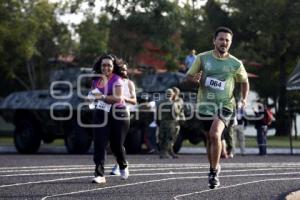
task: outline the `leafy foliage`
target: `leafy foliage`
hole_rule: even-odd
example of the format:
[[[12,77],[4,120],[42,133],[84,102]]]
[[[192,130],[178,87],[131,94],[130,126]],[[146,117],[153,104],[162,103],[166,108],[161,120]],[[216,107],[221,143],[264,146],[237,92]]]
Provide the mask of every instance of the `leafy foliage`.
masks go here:
[[[259,78],[251,80],[251,89],[257,91],[260,97],[273,99],[275,103],[278,117],[278,127],[281,127],[280,121],[284,120],[287,103],[285,85],[288,75],[299,60],[300,2],[288,0],[250,0],[246,1],[234,0],[207,0],[205,6],[196,8],[197,1],[186,1],[181,8],[178,0],[90,0],[86,1],[82,0],[61,1],[57,3],[51,3],[47,0],[37,0],[27,1],[12,0],[0,2],[0,78],[9,84],[0,86],[2,96],[13,90],[29,89],[44,85],[49,67],[48,60],[59,54],[77,54],[80,66],[86,66],[91,65],[96,56],[105,52],[113,52],[128,61],[131,66],[137,66],[136,55],[144,50],[144,42],[150,42],[165,53],[160,57],[167,63],[168,70],[176,70],[178,66],[190,49],[195,49],[199,52],[210,50],[212,46],[212,34],[217,27],[222,25],[231,27],[234,33],[232,48],[232,54],[244,60],[247,71],[258,74]],[[68,13],[80,13],[83,5],[91,7],[84,13],[84,19],[78,26],[74,25],[76,32],[79,36],[79,40],[73,40],[66,24],[61,24],[56,16]],[[98,11],[100,15],[94,14],[92,10],[99,2],[106,3]],[[298,94],[290,94],[295,102],[300,102]],[[254,67],[250,61],[259,62],[262,67]],[[278,132],[287,132],[282,129],[278,128]]]
[[[1,94],[13,90],[24,88],[28,89],[35,88],[37,84],[43,85],[45,79],[43,75],[45,71],[48,59],[55,56],[60,51],[58,45],[66,48],[60,48],[69,51],[64,44],[71,43],[71,37],[65,26],[57,22],[55,12],[55,4],[51,4],[45,0],[23,1],[13,0],[11,1],[1,1],[0,6],[0,11],[1,15],[0,22],[0,53],[1,59],[0,64],[2,67],[0,68],[2,80],[11,83],[9,86],[5,85],[5,90],[1,90]]]
[[[95,58],[104,53],[107,52],[108,47],[108,43],[110,28],[110,22],[106,15],[99,16],[97,19],[93,14],[89,14],[85,20],[77,27],[77,33],[79,34],[80,38],[80,45],[78,50],[79,64],[80,66],[91,65],[93,62]]]

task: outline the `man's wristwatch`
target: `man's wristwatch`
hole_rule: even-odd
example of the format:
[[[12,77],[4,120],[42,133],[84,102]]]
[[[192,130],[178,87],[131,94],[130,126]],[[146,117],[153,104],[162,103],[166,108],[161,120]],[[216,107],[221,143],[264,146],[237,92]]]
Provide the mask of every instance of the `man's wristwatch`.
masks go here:
[[[106,95],[101,95],[101,100],[106,100],[104,99],[108,96]]]

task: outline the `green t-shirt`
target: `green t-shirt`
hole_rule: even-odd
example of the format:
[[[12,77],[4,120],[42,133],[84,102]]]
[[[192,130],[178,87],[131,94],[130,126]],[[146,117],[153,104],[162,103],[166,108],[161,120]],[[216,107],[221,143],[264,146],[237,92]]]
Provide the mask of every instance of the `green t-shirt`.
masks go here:
[[[194,75],[202,70],[202,76],[197,98],[198,106],[200,114],[209,115],[214,115],[221,106],[233,111],[235,107],[235,102],[234,98],[233,93],[235,82],[245,82],[248,80],[247,73],[241,61],[231,55],[226,58],[219,58],[214,55],[212,51],[208,51],[203,53],[198,54],[192,66],[187,73],[189,75]]]

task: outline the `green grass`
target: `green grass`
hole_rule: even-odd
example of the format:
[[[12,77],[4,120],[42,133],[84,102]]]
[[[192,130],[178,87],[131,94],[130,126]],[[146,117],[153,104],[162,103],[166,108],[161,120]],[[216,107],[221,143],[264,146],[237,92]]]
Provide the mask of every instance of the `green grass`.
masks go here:
[[[12,145],[13,144],[13,140],[12,137],[0,137],[0,146]]]
[[[290,148],[290,142],[289,137],[277,136],[271,136],[267,138],[268,147],[285,148]],[[0,146],[14,145],[13,138],[11,137],[5,136],[7,137],[0,137]],[[246,137],[246,147],[257,147],[256,138],[257,137]],[[46,145],[55,146],[63,146],[64,144],[64,140],[62,139],[57,139],[52,142],[52,143]],[[195,147],[197,146],[204,147],[204,143],[202,142],[196,145],[191,144],[188,140],[185,140],[183,144],[183,146],[188,147]],[[296,141],[294,137],[292,142],[294,148],[300,148],[300,136]]]
[[[267,141],[268,147],[285,148],[289,148],[290,146],[290,138],[286,136],[271,136],[267,138]],[[246,146],[249,147],[257,147],[256,137],[247,137],[246,140]],[[300,139],[299,137],[296,141],[294,137],[292,139],[292,143],[294,148],[300,148]]]
[[[267,141],[268,147],[285,148],[290,148],[290,141],[289,137],[285,136],[271,136],[267,138]],[[246,147],[257,147],[256,137],[246,137],[245,141],[246,143]],[[188,147],[193,147],[197,146],[204,147],[204,143],[202,142],[196,145],[191,144],[188,140],[185,140],[183,144],[183,146]],[[300,148],[300,138],[299,136],[297,140],[295,140],[294,136],[292,142],[294,148]]]

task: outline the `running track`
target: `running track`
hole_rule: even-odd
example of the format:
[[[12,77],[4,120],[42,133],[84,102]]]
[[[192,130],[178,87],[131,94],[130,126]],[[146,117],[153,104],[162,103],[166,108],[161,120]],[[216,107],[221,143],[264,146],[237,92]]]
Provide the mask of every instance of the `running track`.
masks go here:
[[[237,155],[234,159],[221,160],[222,166],[222,171],[220,176],[221,186],[217,189],[209,190],[207,184],[207,177],[208,167],[207,160],[205,155],[180,155],[179,159],[159,159],[157,155],[128,155],[128,159],[130,164],[130,175],[129,179],[125,181],[115,176],[107,176],[107,183],[103,185],[91,184],[94,168],[91,155],[44,154],[30,155],[6,154],[0,154],[0,199],[43,199],[47,200],[60,199],[92,199],[115,200],[130,200],[135,199],[140,200],[169,199],[178,200],[193,199],[197,200],[208,199],[252,200],[267,199],[280,199],[288,193],[300,189],[300,156],[278,155],[272,155],[264,157],[249,155],[242,157]],[[114,162],[113,156],[109,155],[107,159],[106,171],[108,174]]]

